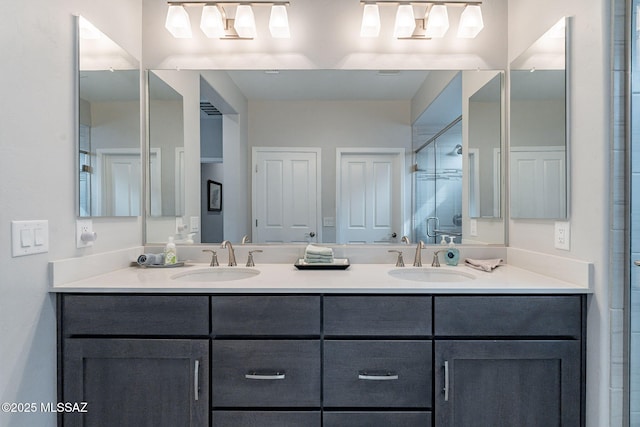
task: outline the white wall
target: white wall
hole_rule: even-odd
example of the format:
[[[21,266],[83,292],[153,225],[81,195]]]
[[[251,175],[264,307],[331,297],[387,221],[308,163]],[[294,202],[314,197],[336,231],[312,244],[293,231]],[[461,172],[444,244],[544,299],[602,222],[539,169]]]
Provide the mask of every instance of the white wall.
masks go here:
[[[563,16],[572,16],[570,60],[571,77],[569,82],[571,119],[570,180],[570,194],[571,251],[556,250],[553,245],[554,221],[510,220],[509,225],[509,244],[514,247],[594,262],[594,296],[589,299],[588,314],[587,401],[587,425],[595,427],[610,425],[609,414],[609,347],[610,333],[608,307],[608,276],[609,172],[609,68],[609,0],[568,0],[560,2],[552,0],[509,0],[509,60],[513,60],[534,41]]]
[[[56,332],[54,297],[48,294],[48,261],[141,245],[141,222],[139,218],[108,218],[94,219],[94,229],[98,234],[98,240],[93,247],[80,250],[75,248],[76,182],[74,110],[76,103],[74,93],[74,40],[73,13],[82,14],[138,59],[141,52],[141,3],[133,0],[100,1],[96,0],[36,0],[28,2],[3,2],[3,12],[0,16],[0,50],[3,54],[0,113],[0,199],[2,206],[0,213],[0,327],[0,402],[56,402]],[[45,254],[12,258],[10,250],[10,220],[45,219],[49,221],[50,252]],[[0,413],[0,425],[8,427],[56,426],[55,414],[14,414]]]

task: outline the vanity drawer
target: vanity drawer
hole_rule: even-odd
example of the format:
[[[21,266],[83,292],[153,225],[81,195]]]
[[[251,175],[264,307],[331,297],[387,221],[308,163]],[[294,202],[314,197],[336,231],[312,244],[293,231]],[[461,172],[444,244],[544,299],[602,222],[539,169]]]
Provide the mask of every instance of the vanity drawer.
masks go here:
[[[247,296],[214,296],[211,301],[212,331],[213,335],[230,336],[267,336],[320,335],[320,296],[261,296],[249,295]]]
[[[432,341],[350,341],[326,340],[324,348],[324,368],[323,375],[324,407],[427,408],[431,406],[432,362]]]
[[[213,340],[212,345],[212,403],[214,407],[320,407],[321,376],[320,371],[320,340]]]
[[[532,336],[547,337],[558,336],[579,338],[581,334],[581,296],[452,296],[440,297],[436,296],[434,300],[435,334],[442,336],[463,336],[467,337],[482,336],[498,337],[517,336]]]
[[[432,416],[431,412],[425,411],[419,412],[324,412],[323,417],[323,427],[391,427],[395,426],[410,427],[431,427],[432,423]]]
[[[432,334],[432,303],[431,297],[417,296],[325,296],[324,301],[324,334],[330,336],[426,336]]]
[[[209,334],[209,304],[207,296],[183,296],[161,295],[146,296],[136,295],[63,295],[63,333],[68,336],[73,335],[188,335],[204,336]]]
[[[307,412],[303,411],[213,411],[212,422],[212,427],[321,427],[321,416],[320,411],[311,411]]]

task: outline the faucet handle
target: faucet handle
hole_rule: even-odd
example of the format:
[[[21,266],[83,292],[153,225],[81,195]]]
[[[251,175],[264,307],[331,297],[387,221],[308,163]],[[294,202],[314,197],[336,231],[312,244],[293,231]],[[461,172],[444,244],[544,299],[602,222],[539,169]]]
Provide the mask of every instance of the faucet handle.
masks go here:
[[[439,257],[439,253],[444,252],[443,250],[437,250],[439,251],[435,251],[434,254],[431,267],[440,267]]]
[[[406,266],[404,264],[403,255],[402,251],[396,250],[389,250],[387,251],[391,253],[395,253],[399,254],[397,256],[396,267],[402,267]]]
[[[213,267],[219,266],[218,260],[217,259],[217,255],[216,251],[212,250],[208,250],[204,249],[206,250],[202,250],[202,252],[210,252],[212,255],[210,266]]]
[[[248,252],[248,261],[247,259],[246,267],[254,267],[255,265],[253,255],[254,252],[260,252],[258,253],[264,252],[261,250],[252,250]]]

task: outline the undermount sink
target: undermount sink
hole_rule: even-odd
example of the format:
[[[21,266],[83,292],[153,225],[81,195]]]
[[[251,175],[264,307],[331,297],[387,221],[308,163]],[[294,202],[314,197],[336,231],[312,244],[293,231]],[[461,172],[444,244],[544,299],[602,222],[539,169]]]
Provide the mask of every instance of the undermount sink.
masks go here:
[[[259,270],[251,268],[235,267],[208,267],[177,274],[171,277],[172,280],[184,282],[215,282],[241,280],[257,276],[260,272]]]
[[[477,277],[470,273],[443,268],[412,268],[398,268],[391,270],[388,274],[393,277],[404,280],[423,282],[464,282],[473,280]]]

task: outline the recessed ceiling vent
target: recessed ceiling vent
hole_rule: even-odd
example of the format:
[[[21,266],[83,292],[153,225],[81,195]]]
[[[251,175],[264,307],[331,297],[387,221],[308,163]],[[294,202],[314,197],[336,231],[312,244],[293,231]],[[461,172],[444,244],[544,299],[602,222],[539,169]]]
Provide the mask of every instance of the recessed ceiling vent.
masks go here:
[[[206,101],[201,101],[200,104],[200,108],[203,113],[209,116],[218,116],[222,115],[220,111],[213,105],[210,102]]]

